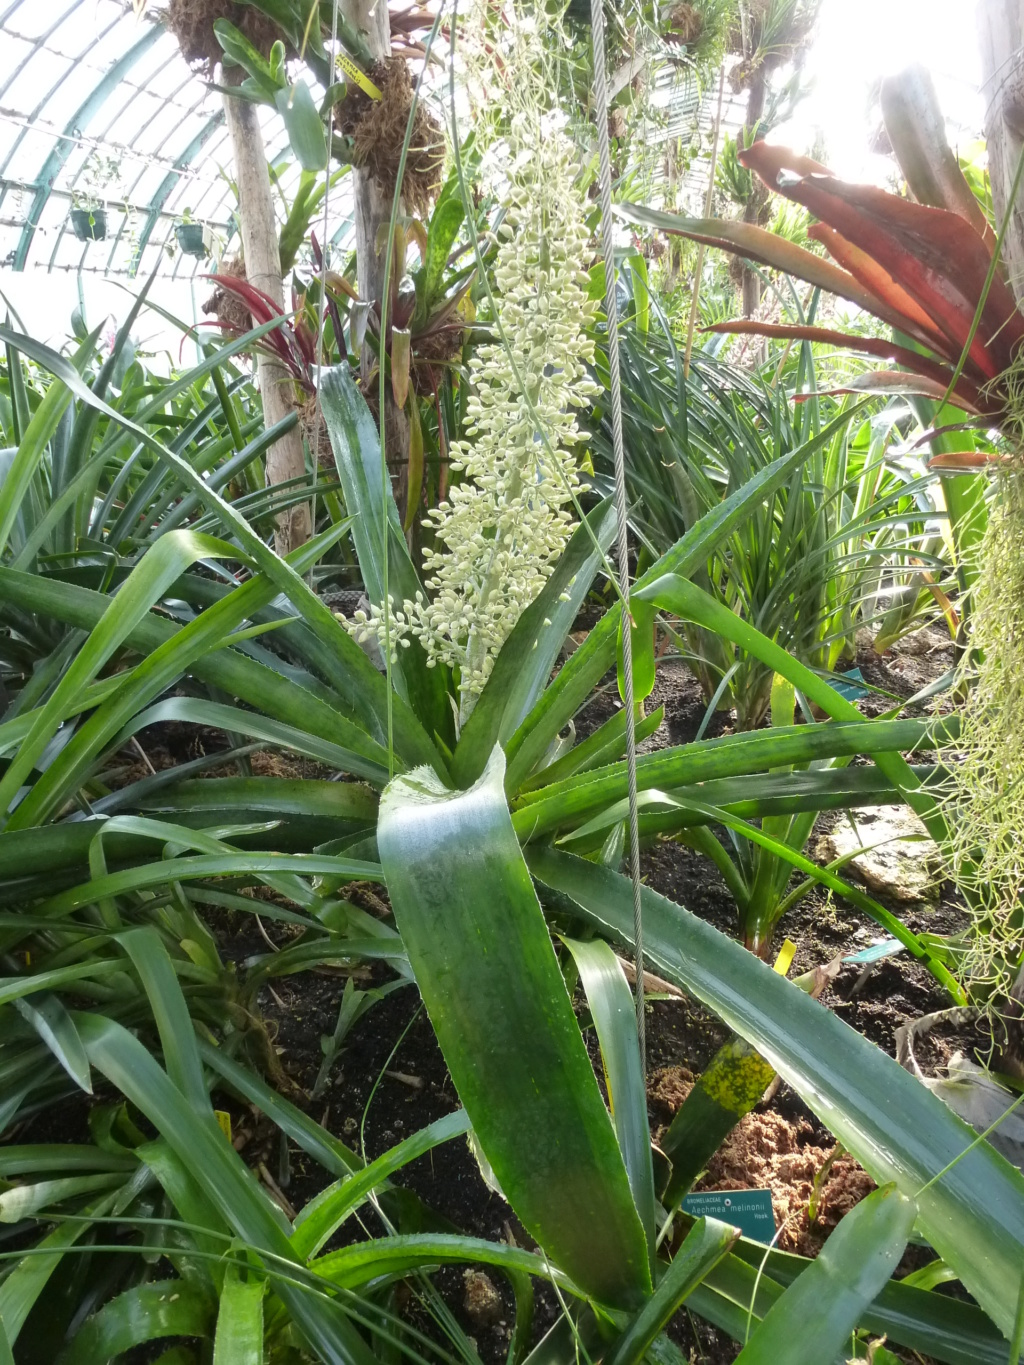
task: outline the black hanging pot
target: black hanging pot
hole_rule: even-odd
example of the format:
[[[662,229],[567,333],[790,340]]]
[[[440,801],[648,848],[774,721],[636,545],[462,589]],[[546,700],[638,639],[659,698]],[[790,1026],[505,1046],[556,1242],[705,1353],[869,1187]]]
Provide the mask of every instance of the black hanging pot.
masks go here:
[[[187,223],[183,222],[175,225],[174,231],[179,246],[183,253],[193,256],[199,259],[205,259],[210,253],[206,229],[203,223]]]
[[[102,208],[72,208],[70,216],[72,228],[77,239],[84,242],[101,241],[105,239],[107,234],[107,221],[106,210]]]

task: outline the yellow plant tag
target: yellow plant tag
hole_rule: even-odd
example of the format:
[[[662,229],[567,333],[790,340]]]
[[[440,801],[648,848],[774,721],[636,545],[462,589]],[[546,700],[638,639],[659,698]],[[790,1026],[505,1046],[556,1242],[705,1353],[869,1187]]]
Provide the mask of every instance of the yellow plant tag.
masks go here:
[[[232,1140],[232,1127],[231,1116],[227,1111],[215,1110],[214,1112],[218,1125],[224,1133],[230,1143]]]
[[[796,952],[796,945],[787,938],[783,943],[772,969],[779,974],[785,976],[788,972]]]
[[[337,53],[336,62],[339,68],[351,79],[372,99],[381,100],[382,96],[381,92],[352,59],[346,53]]]

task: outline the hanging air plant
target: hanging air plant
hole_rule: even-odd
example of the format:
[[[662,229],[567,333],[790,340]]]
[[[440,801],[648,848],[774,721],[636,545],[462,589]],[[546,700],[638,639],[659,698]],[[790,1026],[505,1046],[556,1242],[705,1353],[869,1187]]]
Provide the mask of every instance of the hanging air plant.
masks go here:
[[[956,880],[969,895],[976,931],[968,939],[967,975],[1003,1000],[1011,993],[1024,953],[1021,893],[1024,886],[1024,584],[1024,470],[1016,463],[997,473],[987,529],[977,555],[972,620],[972,685],[962,712],[960,735],[954,746],[959,760],[950,765],[951,794],[947,814]]]
[[[107,233],[107,217],[105,208],[98,206],[80,206],[71,208],[70,221],[75,237],[81,242],[93,242],[105,240]]]
[[[183,253],[201,260],[206,259],[212,254],[213,240],[212,233],[208,225],[192,221],[187,209],[181,221],[174,226],[174,234],[179,247]]]
[[[349,84],[344,98],[336,105],[334,117],[338,131],[351,140],[353,165],[369,170],[385,197],[390,198],[394,192],[414,89],[408,65],[403,57],[391,57],[369,66],[369,79],[379,91],[380,98],[373,98],[354,83]],[[400,193],[411,211],[425,216],[441,185],[444,156],[444,140],[440,125],[423,102],[417,104]]]

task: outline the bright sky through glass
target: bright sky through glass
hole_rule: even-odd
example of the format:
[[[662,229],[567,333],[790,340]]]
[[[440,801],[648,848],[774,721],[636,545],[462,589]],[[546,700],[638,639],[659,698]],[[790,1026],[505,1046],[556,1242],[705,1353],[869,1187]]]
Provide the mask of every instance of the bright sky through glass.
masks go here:
[[[870,142],[878,123],[877,105],[872,107],[872,88],[881,78],[916,62],[931,70],[946,118],[951,143],[962,150],[981,135],[983,104],[979,93],[980,69],[975,16],[976,0],[824,0],[815,39],[804,70],[815,84],[811,94],[800,106],[792,122],[773,136],[772,141],[791,142],[799,150],[810,149],[820,129],[830,168],[845,178],[883,183],[892,173],[892,162],[871,153]]]

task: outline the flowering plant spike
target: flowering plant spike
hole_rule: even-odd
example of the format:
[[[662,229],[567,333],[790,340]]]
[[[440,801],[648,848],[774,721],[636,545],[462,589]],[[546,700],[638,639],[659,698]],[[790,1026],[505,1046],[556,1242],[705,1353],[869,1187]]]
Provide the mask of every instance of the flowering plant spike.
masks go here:
[[[480,346],[470,363],[472,385],[466,439],[453,444],[451,467],[464,477],[426,518],[436,543],[423,554],[427,593],[392,607],[392,647],[410,634],[421,639],[431,665],[439,661],[459,669],[460,719],[465,721],[489,674],[498,650],[550,575],[574,528],[570,504],[580,484],[575,447],[586,438],[576,415],[600,390],[586,372],[594,350],[586,332],[598,305],[588,297],[584,267],[588,237],[585,196],[577,180],[574,146],[544,82],[545,46],[535,24],[510,7],[503,36],[484,39],[482,8],[472,16],[464,50],[480,115],[498,83],[507,117],[491,131],[493,155],[484,158],[484,173],[503,206],[494,271],[494,339]],[[352,627],[358,639],[384,638],[384,620],[380,606],[355,616]]]

